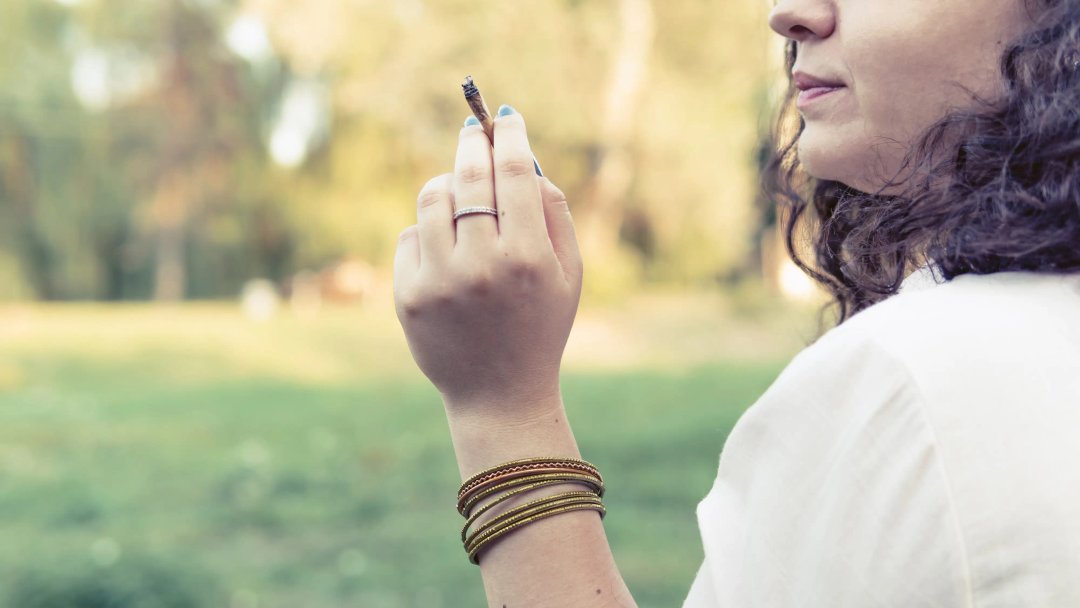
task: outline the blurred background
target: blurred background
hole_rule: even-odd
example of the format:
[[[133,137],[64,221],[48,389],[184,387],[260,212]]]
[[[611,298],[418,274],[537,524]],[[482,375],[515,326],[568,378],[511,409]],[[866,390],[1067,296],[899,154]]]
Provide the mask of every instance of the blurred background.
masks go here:
[[[817,330],[815,314],[824,297],[788,260],[777,240],[775,210],[757,188],[774,109],[786,87],[780,41],[765,25],[769,3],[668,0],[4,0],[0,5],[0,578],[0,607],[423,607],[485,605],[478,570],[464,558],[453,499],[459,480],[439,398],[413,364],[393,310],[390,267],[399,231],[415,220],[415,195],[428,178],[452,169],[458,129],[468,114],[459,83],[471,73],[492,108],[508,102],[526,117],[534,150],[546,174],[569,195],[586,264],[585,295],[565,358],[564,393],[582,451],[609,479],[607,530],[627,582],[642,606],[679,606],[702,558],[693,507],[710,488],[722,444],[733,423]]]

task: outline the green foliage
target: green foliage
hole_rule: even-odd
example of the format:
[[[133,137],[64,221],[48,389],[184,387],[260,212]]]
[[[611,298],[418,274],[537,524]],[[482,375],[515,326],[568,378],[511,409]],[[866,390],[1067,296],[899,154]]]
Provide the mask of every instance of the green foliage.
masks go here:
[[[265,75],[260,79],[243,60],[226,50],[222,31],[227,13],[215,5],[168,0],[135,3],[112,0],[85,3],[68,10],[53,2],[13,0],[0,9],[0,35],[8,51],[0,60],[0,175],[1,252],[20,261],[20,275],[39,298],[145,298],[163,292],[163,265],[178,264],[173,295],[207,296],[234,292],[242,281],[256,274],[275,276],[268,262],[286,242],[271,244],[257,238],[283,199],[275,192],[261,137],[281,84]],[[222,242],[213,227],[231,221],[246,225]]]
[[[468,112],[458,83],[472,73],[491,105],[511,103],[527,118],[535,152],[548,175],[567,193],[582,232],[600,234],[586,290],[613,298],[643,281],[704,283],[745,266],[759,222],[753,155],[769,80],[764,5],[691,1],[497,2],[363,2],[266,0],[258,3],[98,0],[66,5],[38,0],[5,0],[0,11],[0,255],[0,278],[11,281],[0,297],[128,299],[232,296],[248,278],[266,277],[284,284],[296,270],[316,270],[348,256],[388,270],[400,230],[415,220],[415,195],[428,178],[452,170],[458,129]],[[288,168],[273,163],[270,146],[288,103],[288,92],[298,83],[317,88],[325,97],[299,166]],[[632,6],[649,16],[641,79],[622,102],[612,102],[629,28],[621,16]],[[263,59],[240,58],[226,43],[229,28],[239,14],[265,23],[271,46]],[[616,186],[602,183],[601,168],[614,157],[628,177]],[[617,105],[627,116],[612,123],[607,114]],[[86,82],[98,82],[97,97],[87,95]]]

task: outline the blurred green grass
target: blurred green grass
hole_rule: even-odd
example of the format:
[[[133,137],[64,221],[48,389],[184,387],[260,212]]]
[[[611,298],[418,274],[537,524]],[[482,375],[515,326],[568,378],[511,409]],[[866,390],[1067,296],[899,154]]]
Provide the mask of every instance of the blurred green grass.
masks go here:
[[[357,309],[328,309],[312,320],[281,314],[265,324],[248,321],[233,304],[174,307],[79,305],[0,308],[0,598],[3,606],[34,606],[424,607],[485,605],[478,569],[467,562],[456,537],[461,524],[452,499],[460,482],[439,397],[415,368],[391,309],[386,304]],[[738,416],[763,391],[806,337],[807,311],[780,307],[743,315],[739,303],[715,296],[659,295],[582,312],[568,348],[563,388],[569,414],[584,456],[599,465],[608,481],[606,529],[624,576],[641,606],[679,606],[702,558],[694,508],[711,486],[721,445]]]

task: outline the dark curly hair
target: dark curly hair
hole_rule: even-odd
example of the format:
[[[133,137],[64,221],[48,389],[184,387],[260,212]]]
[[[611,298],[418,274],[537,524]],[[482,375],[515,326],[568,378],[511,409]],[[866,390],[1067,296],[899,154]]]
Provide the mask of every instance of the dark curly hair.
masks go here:
[[[811,178],[801,167],[795,149],[805,124],[793,105],[797,92],[792,85],[780,107],[761,181],[768,201],[778,206],[787,248],[795,263],[832,293],[840,322],[895,293],[908,272],[932,261],[946,280],[965,273],[984,274],[1014,270],[1056,272],[1080,271],[1080,68],[1080,0],[1028,0],[1029,13],[1036,3],[1032,27],[1004,50],[1000,63],[1006,93],[999,99],[983,100],[969,90],[973,106],[951,111],[928,128],[909,149],[897,174],[913,176],[905,180],[889,179],[876,193],[861,192],[839,182]],[[802,260],[800,234],[808,235],[814,262]],[[796,58],[796,43],[787,41],[786,64],[789,78]]]

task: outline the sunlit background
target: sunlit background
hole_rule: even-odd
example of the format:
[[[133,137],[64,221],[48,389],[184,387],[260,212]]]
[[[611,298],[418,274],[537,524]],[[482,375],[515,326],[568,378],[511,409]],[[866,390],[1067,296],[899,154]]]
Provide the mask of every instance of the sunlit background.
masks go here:
[[[777,237],[776,214],[757,186],[773,109],[785,88],[780,41],[766,28],[767,2],[674,0],[2,0],[0,21],[0,607],[451,607],[484,605],[479,571],[464,558],[452,499],[460,482],[438,397],[414,366],[393,311],[390,267],[399,231],[415,220],[415,195],[428,178],[451,170],[459,126],[468,114],[459,83],[472,74],[491,107],[508,102],[526,118],[535,154],[547,174],[569,197],[586,263],[585,296],[565,358],[564,393],[581,449],[610,479],[606,527],[625,578],[642,607],[679,605],[702,557],[693,508],[710,487],[724,438],[737,418],[817,329],[815,313],[824,297],[787,258]]]

